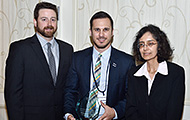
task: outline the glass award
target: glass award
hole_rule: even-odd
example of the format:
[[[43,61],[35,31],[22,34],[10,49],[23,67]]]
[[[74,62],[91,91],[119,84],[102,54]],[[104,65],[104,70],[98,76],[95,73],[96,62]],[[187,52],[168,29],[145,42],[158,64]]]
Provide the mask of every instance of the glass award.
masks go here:
[[[80,99],[78,101],[76,107],[76,112],[79,118],[79,120],[95,120],[99,115],[99,113],[101,105],[100,100],[99,102],[98,97],[96,97],[92,100],[90,100],[90,96],[89,95],[94,91],[91,91],[89,92],[84,96]],[[91,107],[93,103],[93,108],[94,106],[93,110],[91,109],[90,111],[90,105]]]

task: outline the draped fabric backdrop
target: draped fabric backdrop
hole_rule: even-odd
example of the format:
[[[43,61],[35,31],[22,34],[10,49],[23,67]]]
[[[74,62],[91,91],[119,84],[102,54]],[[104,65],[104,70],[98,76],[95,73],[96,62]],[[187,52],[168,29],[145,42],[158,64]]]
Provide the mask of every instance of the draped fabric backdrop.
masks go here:
[[[173,48],[175,48],[173,62],[177,63],[185,68],[186,80],[186,90],[185,107],[184,111],[183,120],[190,120],[190,54],[190,50],[188,46],[190,47],[190,0],[43,0],[57,4],[59,7],[59,17],[58,30],[56,34],[56,37],[68,42],[72,44],[75,50],[76,51],[91,46],[89,35],[89,20],[92,15],[99,10],[103,10],[109,13],[113,17],[114,21],[114,37],[113,46],[121,50],[131,54],[131,50],[135,35],[138,30],[145,25],[150,24],[150,23],[156,25],[162,29],[168,36],[170,41]],[[4,98],[3,94],[5,75],[5,61],[8,54],[9,44],[13,41],[25,38],[34,34],[33,19],[33,14],[34,6],[42,0],[0,0],[0,68],[0,120],[7,120],[6,112],[4,102]]]

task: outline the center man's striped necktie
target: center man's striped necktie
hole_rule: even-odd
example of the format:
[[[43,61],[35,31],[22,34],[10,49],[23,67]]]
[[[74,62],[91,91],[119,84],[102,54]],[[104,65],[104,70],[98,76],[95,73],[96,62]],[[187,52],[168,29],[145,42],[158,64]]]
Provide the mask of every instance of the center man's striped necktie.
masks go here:
[[[91,116],[95,113],[96,109],[95,110],[96,107],[96,103],[97,105],[96,101],[97,99],[98,89],[96,87],[95,82],[96,80],[97,86],[99,86],[101,74],[101,59],[102,55],[100,54],[99,53],[98,59],[97,59],[94,71],[94,75],[95,79],[93,82],[93,87],[90,93],[89,106],[89,116]]]

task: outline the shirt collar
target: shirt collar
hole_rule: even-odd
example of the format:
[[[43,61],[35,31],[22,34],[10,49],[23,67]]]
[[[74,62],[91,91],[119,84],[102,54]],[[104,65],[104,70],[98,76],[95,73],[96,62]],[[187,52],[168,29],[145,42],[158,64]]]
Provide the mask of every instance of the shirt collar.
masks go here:
[[[46,43],[47,45],[48,41],[46,40],[37,33],[36,34],[36,35],[39,41],[42,46],[42,47],[46,46]],[[51,42],[52,48],[55,46],[55,39],[54,36],[51,41],[49,41],[50,44]]]
[[[160,63],[159,62],[159,66],[157,71],[161,74],[166,75],[168,75],[168,70],[167,63],[168,62],[164,61]]]
[[[160,63],[159,64],[156,74],[158,72],[163,75],[168,75],[168,70],[167,63],[168,62],[164,61]],[[136,76],[141,76],[146,75],[144,76],[148,75],[147,66],[147,62],[145,62],[141,68],[133,75]]]
[[[109,58],[111,54],[111,45],[108,49],[101,53],[103,59],[109,60]],[[98,58],[99,54],[99,53],[95,48],[94,46],[93,48],[93,54],[94,58]]]

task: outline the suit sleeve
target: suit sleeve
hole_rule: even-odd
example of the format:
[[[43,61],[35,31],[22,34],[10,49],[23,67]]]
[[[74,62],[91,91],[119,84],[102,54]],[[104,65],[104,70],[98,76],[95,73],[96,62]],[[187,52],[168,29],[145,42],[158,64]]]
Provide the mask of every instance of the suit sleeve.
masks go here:
[[[127,77],[128,72],[131,68],[135,66],[135,64],[133,60],[128,60],[128,66],[129,67],[123,68],[128,70],[126,72],[125,75],[124,79],[125,77],[125,82],[124,89],[122,95],[123,93],[123,98],[119,101],[118,102],[116,106],[114,106],[115,109],[117,113],[118,117],[118,119],[123,119],[121,118],[125,117],[125,109],[127,108],[125,108],[127,100],[126,98],[126,94],[128,89],[128,75]]]
[[[23,101],[23,80],[22,80],[24,72],[24,65],[22,53],[21,46],[18,45],[20,44],[14,43],[10,45],[10,47],[9,54],[6,62],[5,75],[5,99],[8,115],[9,119],[12,120],[24,120],[24,116]]]
[[[180,67],[179,69],[180,70],[176,72],[177,74],[174,73],[175,75],[174,79],[172,80],[174,80],[172,88],[172,92],[170,96],[171,96],[169,102],[167,109],[167,120],[180,120],[182,116],[183,108],[184,104],[185,88],[185,78],[184,69]]]
[[[69,113],[73,115],[74,115],[75,119],[77,116],[75,111],[76,105],[75,103],[77,102],[78,90],[77,92],[78,86],[78,78],[75,66],[75,61],[74,61],[75,59],[73,54],[72,62],[71,66],[69,70],[66,82],[66,86],[64,96],[64,114]]]

